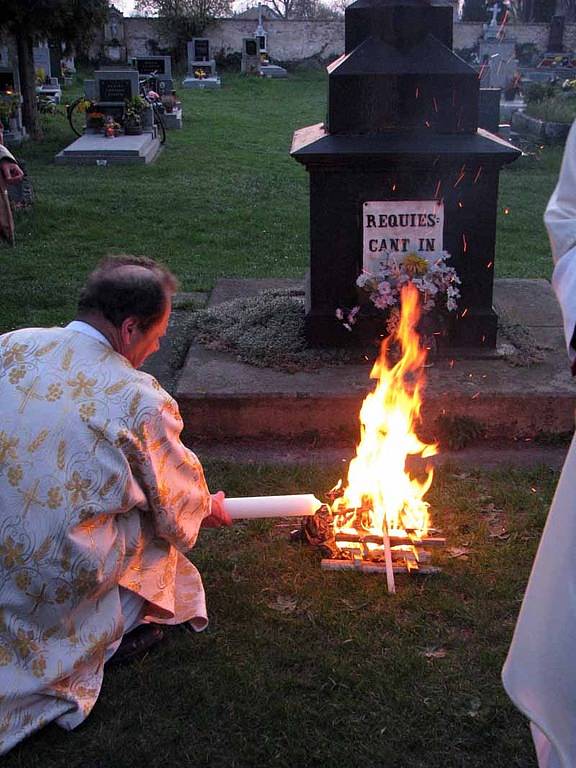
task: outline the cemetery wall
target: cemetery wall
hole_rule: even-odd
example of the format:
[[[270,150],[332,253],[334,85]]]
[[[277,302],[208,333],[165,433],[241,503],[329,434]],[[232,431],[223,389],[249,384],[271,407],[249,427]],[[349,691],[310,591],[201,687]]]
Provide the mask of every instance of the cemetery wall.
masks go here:
[[[344,20],[319,21],[267,19],[264,26],[268,35],[268,50],[273,58],[282,61],[297,61],[312,58],[327,59],[342,54],[344,46]],[[125,40],[129,56],[156,53],[158,48],[167,53],[172,47],[172,41],[161,34],[157,19],[138,17],[125,17],[123,21],[125,29]],[[213,53],[228,53],[241,51],[242,38],[254,35],[257,22],[253,19],[239,18],[228,18],[219,21],[205,31],[204,35],[211,40]],[[547,45],[549,26],[543,23],[509,25],[508,33],[518,44],[533,43],[544,53]],[[454,49],[474,48],[482,32],[482,23],[455,22],[454,27]],[[567,24],[564,33],[564,44],[567,49],[576,50],[576,24]],[[90,52],[91,58],[98,58],[103,40],[96,40]]]

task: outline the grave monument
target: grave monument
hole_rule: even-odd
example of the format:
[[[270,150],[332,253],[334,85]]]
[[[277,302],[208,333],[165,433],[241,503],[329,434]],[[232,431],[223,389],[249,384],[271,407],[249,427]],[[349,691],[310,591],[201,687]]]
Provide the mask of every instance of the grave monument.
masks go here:
[[[215,61],[211,55],[210,39],[205,38],[194,38],[187,43],[187,58],[188,62],[187,75],[182,84],[184,88],[193,89],[215,89],[221,87],[221,79],[217,74]]]
[[[19,145],[26,136],[26,131],[23,125],[21,106],[22,101],[18,69],[15,49],[5,45],[0,45],[0,112],[3,131],[4,143],[8,145]]]
[[[258,48],[260,56],[260,72],[261,76],[269,78],[286,78],[288,74],[287,70],[280,66],[275,64],[271,64],[269,59],[268,44],[268,37],[263,25],[262,5],[260,3],[259,8],[259,13],[258,24],[255,33],[255,38],[258,44]]]
[[[170,56],[157,56],[151,55],[132,57],[129,63],[138,70],[140,78],[147,78],[146,83],[147,89],[157,92],[161,98],[166,110],[163,117],[166,130],[181,129],[182,125],[182,104],[175,98],[174,83],[172,76],[172,65]]]
[[[358,0],[345,10],[345,53],[329,67],[327,122],[297,130],[293,139],[291,155],[306,167],[310,178],[310,269],[307,289],[306,332],[310,343],[321,346],[354,342],[353,337],[336,317],[338,308],[358,305],[357,277],[385,252],[412,252],[424,259],[427,252],[447,251],[461,281],[458,312],[450,315],[446,342],[451,348],[490,349],[496,345],[497,317],[492,305],[496,230],[498,179],[501,168],[522,154],[510,144],[478,127],[479,82],[477,73],[452,51],[452,4],[443,0]],[[383,318],[375,318],[376,329],[386,334]]]
[[[172,76],[172,65],[170,56],[161,56],[148,55],[144,56],[130,57],[129,64],[138,70],[140,76],[149,78],[148,83],[149,88],[157,92],[161,95],[170,94],[174,88],[174,82]]]
[[[61,68],[61,50],[58,46],[44,42],[39,45],[34,47],[33,53],[34,63],[36,74],[43,73],[42,82],[39,82],[36,88],[36,92],[41,96],[49,97],[56,103],[61,103],[62,93],[59,79]]]
[[[242,39],[242,44],[241,73],[247,75],[260,75],[261,67],[261,57],[259,41],[256,37],[250,37]]]
[[[84,135],[56,155],[55,162],[61,164],[95,164],[99,165],[137,163],[151,163],[160,152],[160,141],[156,134],[151,106],[145,109],[142,118],[142,133],[137,135],[119,135],[115,137],[106,137],[101,127],[96,129],[87,128]],[[89,85],[87,92],[99,113],[111,118],[120,125],[123,120],[126,102],[139,94],[139,74],[135,69],[125,70],[99,70],[95,72],[95,79]]]
[[[500,8],[497,2],[491,7],[492,15],[491,21],[483,26],[483,34],[479,41],[480,79],[482,88],[501,88],[504,92],[513,85],[518,71],[518,62],[515,56],[516,39],[508,35],[504,25],[498,25],[497,16]]]

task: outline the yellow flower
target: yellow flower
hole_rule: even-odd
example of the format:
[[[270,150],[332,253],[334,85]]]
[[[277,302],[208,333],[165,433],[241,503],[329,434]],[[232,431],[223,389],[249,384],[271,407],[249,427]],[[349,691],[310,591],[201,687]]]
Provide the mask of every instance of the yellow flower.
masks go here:
[[[48,490],[48,507],[52,509],[56,509],[61,505],[62,501],[62,496],[61,491],[59,487],[53,487]]]
[[[65,488],[69,491],[72,503],[74,504],[78,503],[80,499],[87,500],[88,496],[86,492],[91,485],[91,481],[88,479],[82,479],[78,472],[74,471],[72,474],[72,478],[65,484]]]
[[[87,422],[90,418],[94,416],[96,412],[96,408],[93,402],[89,402],[91,403],[84,404],[79,408],[80,416],[82,421]]]
[[[21,658],[26,659],[31,653],[39,650],[38,646],[34,641],[34,635],[32,631],[26,632],[23,628],[18,629],[16,637],[14,641],[14,647]]]
[[[28,345],[21,344],[15,343],[6,353],[4,356],[4,366],[8,367],[15,362],[23,363],[24,357],[24,352],[28,349]]]
[[[11,568],[17,565],[22,565],[24,561],[22,555],[24,551],[24,544],[20,543],[17,544],[11,536],[8,536],[4,542],[5,543],[0,543],[0,556],[2,556],[4,560],[4,564],[6,568]]]
[[[57,400],[63,395],[63,390],[60,384],[56,384],[52,383],[54,384],[50,384],[47,391],[46,400],[52,402]]]
[[[85,374],[79,371],[75,379],[68,380],[67,384],[73,389],[72,398],[77,399],[83,395],[86,397],[93,397],[93,388],[98,381],[94,378],[87,378]]]
[[[83,597],[88,595],[94,591],[98,585],[98,573],[97,569],[88,569],[84,567],[81,567],[72,585],[78,596]]]
[[[410,252],[403,260],[403,265],[407,273],[413,276],[424,275],[428,270],[428,261],[414,252]]]
[[[25,376],[26,372],[26,367],[23,365],[19,365],[11,369],[9,375],[9,380],[11,384],[16,384]]]
[[[31,579],[29,574],[25,572],[19,572],[15,578],[15,584],[21,591],[25,592],[30,585]]]

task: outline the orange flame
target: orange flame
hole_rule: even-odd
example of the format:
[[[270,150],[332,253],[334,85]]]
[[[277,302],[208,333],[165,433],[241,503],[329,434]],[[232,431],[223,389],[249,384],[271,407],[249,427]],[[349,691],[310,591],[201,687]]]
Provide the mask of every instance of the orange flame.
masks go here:
[[[403,287],[401,298],[401,315],[398,330],[382,342],[380,353],[370,375],[379,381],[374,390],[366,396],[360,412],[361,438],[349,467],[347,483],[343,495],[333,503],[336,532],[352,532],[359,527],[380,536],[387,531],[391,536],[406,536],[407,530],[416,538],[424,537],[429,527],[428,504],[423,498],[432,483],[433,469],[427,468],[423,482],[406,473],[405,464],[408,456],[429,457],[437,453],[437,446],[421,442],[413,429],[419,420],[423,379],[422,371],[427,351],[421,347],[416,327],[420,314],[418,289],[411,285]],[[398,341],[402,349],[401,359],[390,367],[387,361],[388,350],[393,341]]]

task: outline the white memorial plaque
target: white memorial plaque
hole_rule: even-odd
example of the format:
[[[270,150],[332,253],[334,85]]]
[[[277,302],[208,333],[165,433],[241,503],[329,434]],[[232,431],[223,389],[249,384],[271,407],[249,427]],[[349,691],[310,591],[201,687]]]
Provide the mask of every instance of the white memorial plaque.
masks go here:
[[[415,253],[424,258],[437,258],[436,254],[443,249],[443,237],[444,209],[442,201],[430,200],[426,201],[371,201],[363,203],[363,271],[373,274],[377,272],[380,264],[387,263],[390,258]]]

